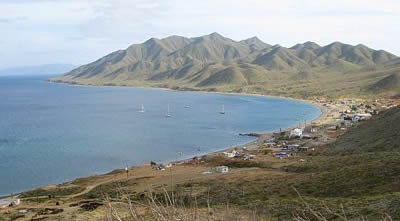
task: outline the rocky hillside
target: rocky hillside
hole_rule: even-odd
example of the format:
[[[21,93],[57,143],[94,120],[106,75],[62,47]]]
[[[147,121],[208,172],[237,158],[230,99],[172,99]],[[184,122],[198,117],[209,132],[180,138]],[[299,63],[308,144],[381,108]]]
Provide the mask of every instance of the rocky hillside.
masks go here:
[[[337,42],[324,46],[311,42],[296,45],[290,48],[267,44],[255,37],[240,41],[235,41],[215,33],[205,36],[190,38],[178,36],[172,36],[162,39],[153,38],[141,44],[134,44],[126,49],[114,52],[92,63],[85,65],[52,80],[71,83],[101,85],[151,86],[181,89],[231,91],[238,92],[261,93],[297,97],[326,95],[331,96],[338,96],[348,94],[360,95],[373,93],[386,95],[388,91],[394,96],[398,91],[398,85],[386,85],[386,79],[399,72],[400,68],[399,58],[388,52],[381,50],[374,50],[361,44],[354,46]]]

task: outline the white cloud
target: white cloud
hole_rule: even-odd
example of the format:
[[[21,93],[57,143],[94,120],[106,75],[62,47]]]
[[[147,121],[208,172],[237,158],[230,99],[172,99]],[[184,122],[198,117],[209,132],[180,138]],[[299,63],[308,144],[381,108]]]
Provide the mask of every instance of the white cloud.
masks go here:
[[[290,46],[296,43],[311,40],[321,44],[327,44],[333,41],[341,41],[354,44],[362,43],[374,48],[387,50],[400,55],[400,47],[397,43],[400,35],[400,1],[394,0],[369,1],[353,0],[338,0],[334,1],[320,0],[281,0],[277,1],[255,0],[205,0],[201,1],[175,0],[22,0],[1,0],[0,5],[0,27],[2,34],[0,41],[0,67],[9,65],[44,63],[71,63],[80,64],[89,62],[114,50],[124,48],[133,43],[139,43],[151,37],[163,37],[174,34],[188,36],[196,36],[216,31],[231,38],[238,40],[256,35],[268,43]]]

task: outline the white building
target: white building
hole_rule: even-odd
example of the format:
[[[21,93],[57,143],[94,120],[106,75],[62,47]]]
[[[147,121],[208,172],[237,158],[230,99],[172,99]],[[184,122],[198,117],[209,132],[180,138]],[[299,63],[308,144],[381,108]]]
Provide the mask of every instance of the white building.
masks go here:
[[[274,142],[268,142],[263,144],[267,145],[265,146],[271,146],[269,147],[276,146],[276,143]]]
[[[296,128],[290,131],[290,137],[301,137],[303,133],[303,130],[299,128]]]
[[[363,114],[356,114],[356,118],[357,117],[361,120],[366,120],[371,118],[373,116],[371,114],[367,113]]]
[[[240,155],[241,154],[237,151],[233,150],[232,152],[224,152],[225,156],[228,158],[233,158]]]
[[[5,208],[11,206],[15,206],[20,205],[21,202],[20,199],[16,198],[18,199],[0,199],[0,208]]]
[[[228,173],[229,172],[229,168],[226,166],[219,166],[215,168],[215,171],[218,173]]]

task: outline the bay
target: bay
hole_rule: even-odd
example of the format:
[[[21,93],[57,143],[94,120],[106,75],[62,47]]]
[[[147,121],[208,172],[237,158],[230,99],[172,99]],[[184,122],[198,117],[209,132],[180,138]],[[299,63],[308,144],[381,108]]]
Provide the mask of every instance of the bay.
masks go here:
[[[270,132],[316,118],[321,113],[317,107],[296,100],[267,97],[194,92],[185,92],[157,89],[114,87],[75,86],[46,82],[47,76],[0,77],[0,195],[14,193],[44,185],[65,182],[80,177],[107,172],[119,168],[146,163],[150,161],[163,162],[190,157],[223,149],[230,146],[242,144],[250,141],[254,138],[239,136],[239,133],[260,132]],[[171,118],[165,117],[169,105]],[[226,114],[219,114],[223,104]],[[140,112],[142,103],[145,109],[144,113]]]

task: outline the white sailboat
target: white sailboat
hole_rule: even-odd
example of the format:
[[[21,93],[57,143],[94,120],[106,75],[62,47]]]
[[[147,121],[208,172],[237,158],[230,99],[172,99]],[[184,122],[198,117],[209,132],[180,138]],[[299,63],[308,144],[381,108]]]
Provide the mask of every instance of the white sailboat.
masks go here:
[[[144,105],[142,103],[141,108],[139,111],[140,113],[144,113],[145,111]]]
[[[165,116],[167,118],[168,118],[172,117],[170,113],[170,107],[168,103],[168,107],[167,112]]]
[[[221,108],[220,114],[225,114],[224,104],[223,106],[222,104],[222,110]]]

